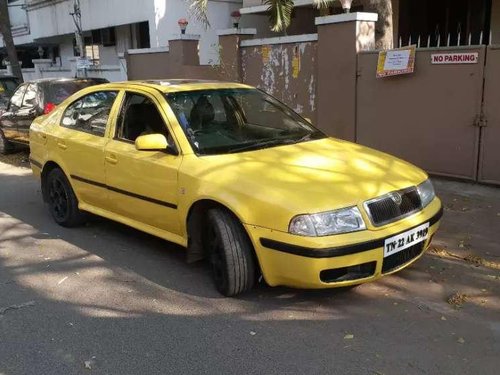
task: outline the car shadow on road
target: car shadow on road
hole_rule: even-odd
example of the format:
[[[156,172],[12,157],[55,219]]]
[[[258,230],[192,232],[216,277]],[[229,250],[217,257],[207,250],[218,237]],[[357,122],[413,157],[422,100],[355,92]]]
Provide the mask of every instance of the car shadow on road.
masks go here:
[[[71,229],[63,228],[54,223],[47,209],[43,203],[40,191],[28,170],[20,175],[1,175],[3,185],[7,186],[3,194],[1,211],[23,223],[33,227],[36,233],[31,236],[36,239],[54,239],[61,240],[100,258],[113,267],[120,267],[132,271],[141,277],[162,287],[193,296],[214,299],[222,299],[213,286],[210,273],[205,261],[187,265],[185,258],[185,249],[179,246],[118,223],[91,215],[87,223],[80,227]],[[296,290],[283,287],[270,288],[261,282],[255,289],[239,298],[248,302],[266,299],[276,306],[288,306],[293,302],[299,304],[305,301],[314,301],[318,302],[334,300],[341,302],[345,300],[352,302],[365,299],[364,293],[358,293],[358,289],[367,287],[315,290]],[[391,279],[411,279],[416,273],[425,272],[425,277],[429,278],[428,269],[422,271],[417,266],[399,273]],[[396,291],[401,283],[397,283],[390,288]],[[440,265],[433,268],[440,269],[447,266]],[[376,285],[384,285],[384,278]]]
[[[0,372],[11,373],[55,373],[81,373],[86,361],[97,373],[166,373],[168,368],[173,373],[269,373],[270,367],[277,373],[303,373],[309,370],[319,373],[332,373],[332,368],[342,368],[344,373],[417,373],[472,373],[479,363],[483,373],[494,373],[494,366],[487,363],[495,349],[491,333],[476,315],[464,322],[452,307],[433,298],[443,292],[441,281],[465,270],[460,262],[425,256],[415,267],[375,283],[353,289],[306,291],[261,286],[237,299],[222,298],[213,287],[209,271],[203,263],[191,265],[186,263],[184,250],[180,247],[114,222],[94,217],[83,227],[71,229],[61,228],[54,223],[42,201],[39,189],[28,170],[18,170],[16,174],[0,174],[1,183],[0,210],[3,231],[0,235],[0,325],[3,330],[0,348]],[[487,343],[462,349],[450,333]],[[452,361],[448,358],[469,357],[469,362]],[[463,279],[453,285],[467,284],[470,279]],[[22,254],[11,254],[15,246]]]

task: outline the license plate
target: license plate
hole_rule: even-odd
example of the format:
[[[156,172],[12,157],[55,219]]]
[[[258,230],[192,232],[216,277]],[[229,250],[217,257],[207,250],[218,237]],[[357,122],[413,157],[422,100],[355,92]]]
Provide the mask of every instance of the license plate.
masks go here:
[[[430,224],[426,222],[425,224],[401,234],[398,235],[385,240],[384,249],[384,257],[387,257],[397,253],[413,246],[424,241],[428,238],[429,234],[429,230]]]

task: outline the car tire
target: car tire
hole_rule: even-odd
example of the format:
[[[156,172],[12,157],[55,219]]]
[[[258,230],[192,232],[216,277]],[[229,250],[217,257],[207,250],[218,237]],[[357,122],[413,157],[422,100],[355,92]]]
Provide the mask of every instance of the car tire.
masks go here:
[[[46,181],[46,185],[47,199],[50,211],[56,223],[64,227],[74,227],[80,225],[85,220],[85,216],[83,212],[78,209],[78,201],[70,184],[64,173],[61,169],[57,168],[49,172]]]
[[[14,144],[7,140],[4,135],[2,131],[0,129],[0,154],[5,155],[6,155],[13,152],[15,149],[15,148]]]
[[[255,280],[255,263],[252,245],[242,225],[232,214],[225,210],[221,209],[211,209],[208,213],[208,225],[205,239],[208,247],[209,255],[213,278],[218,291],[225,296],[234,296],[249,290],[254,286]]]

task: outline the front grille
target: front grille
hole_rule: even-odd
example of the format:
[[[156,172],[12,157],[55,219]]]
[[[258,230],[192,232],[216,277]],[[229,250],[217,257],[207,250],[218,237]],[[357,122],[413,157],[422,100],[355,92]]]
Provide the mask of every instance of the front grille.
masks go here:
[[[324,270],[320,272],[320,278],[322,282],[328,283],[357,280],[373,276],[375,272],[376,268],[376,262],[371,262],[362,264],[348,267]]]
[[[383,259],[382,273],[384,274],[392,271],[408,263],[416,258],[422,254],[425,245],[425,241],[392,255],[388,257]]]
[[[365,203],[366,210],[374,226],[380,226],[391,223],[421,210],[422,206],[420,196],[415,188],[411,188],[388,194]]]

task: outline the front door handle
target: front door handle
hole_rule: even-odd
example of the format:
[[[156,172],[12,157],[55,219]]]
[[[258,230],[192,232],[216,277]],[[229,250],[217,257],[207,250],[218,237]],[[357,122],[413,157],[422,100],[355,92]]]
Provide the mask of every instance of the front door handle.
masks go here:
[[[67,149],[67,145],[63,142],[62,141],[58,141],[57,144],[57,146],[63,150],[66,150]]]
[[[118,162],[118,160],[114,154],[109,154],[111,155],[107,155],[105,158],[106,161],[111,164],[117,164]]]

